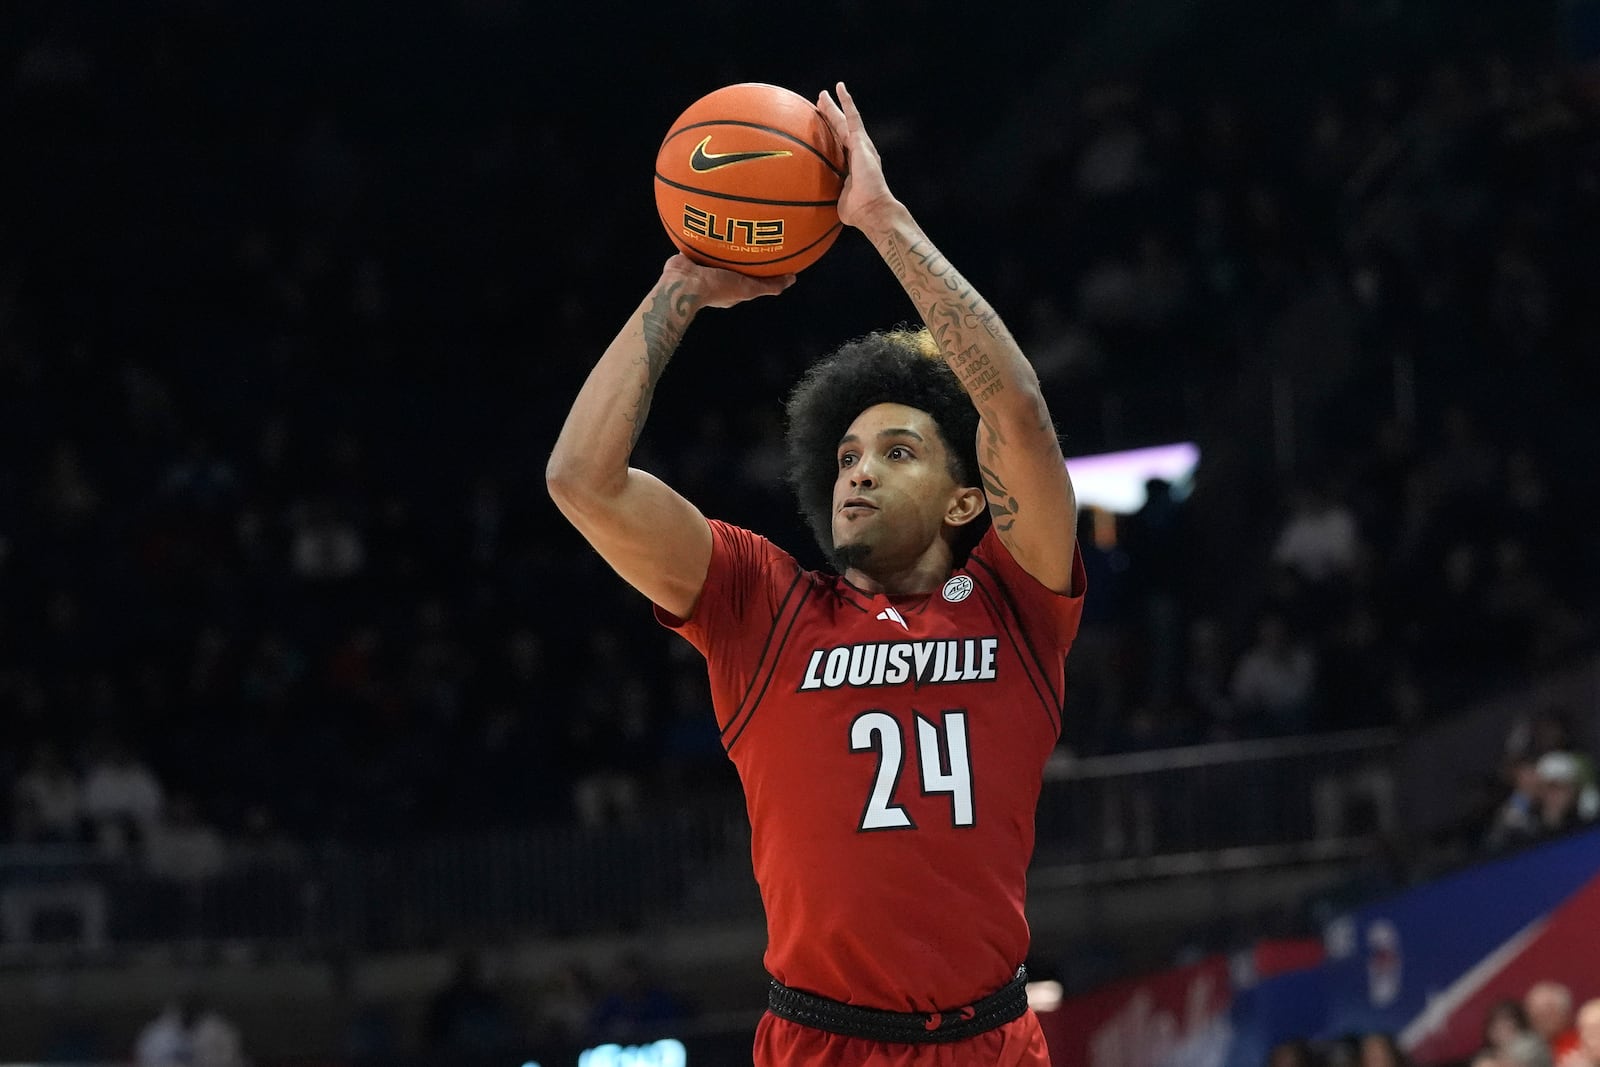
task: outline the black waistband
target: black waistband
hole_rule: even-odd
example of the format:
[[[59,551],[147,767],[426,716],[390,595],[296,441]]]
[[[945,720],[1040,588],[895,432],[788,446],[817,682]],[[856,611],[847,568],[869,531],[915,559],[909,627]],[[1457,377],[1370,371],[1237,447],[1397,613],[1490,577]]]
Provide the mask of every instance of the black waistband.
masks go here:
[[[788,987],[772,979],[769,990],[769,1011],[780,1018],[832,1033],[878,1041],[920,1044],[953,1042],[969,1038],[1008,1023],[1024,1014],[1027,1008],[1026,969],[1020,966],[1012,980],[1000,989],[971,1005],[933,1013],[904,1013],[850,1005]]]

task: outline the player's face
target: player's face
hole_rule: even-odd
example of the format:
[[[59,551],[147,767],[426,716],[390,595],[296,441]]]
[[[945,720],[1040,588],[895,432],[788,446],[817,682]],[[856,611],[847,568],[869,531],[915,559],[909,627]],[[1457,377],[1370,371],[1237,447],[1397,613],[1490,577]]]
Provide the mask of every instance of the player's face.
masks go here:
[[[964,492],[950,473],[950,455],[935,422],[926,412],[901,404],[883,403],[864,410],[851,424],[837,447],[837,475],[833,492],[832,532],[836,549],[854,565],[863,564],[874,570],[905,566],[922,555],[939,536],[949,509]]]

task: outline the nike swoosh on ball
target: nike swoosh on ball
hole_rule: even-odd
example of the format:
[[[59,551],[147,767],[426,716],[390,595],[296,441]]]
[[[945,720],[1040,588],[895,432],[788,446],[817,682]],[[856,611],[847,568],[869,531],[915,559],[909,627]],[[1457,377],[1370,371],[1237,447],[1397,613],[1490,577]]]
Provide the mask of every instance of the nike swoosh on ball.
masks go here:
[[[705,172],[738,163],[764,158],[790,156],[791,152],[784,150],[777,150],[719,153],[715,154],[705,151],[712,137],[708,136],[696,146],[690,158],[690,168],[697,172]]]

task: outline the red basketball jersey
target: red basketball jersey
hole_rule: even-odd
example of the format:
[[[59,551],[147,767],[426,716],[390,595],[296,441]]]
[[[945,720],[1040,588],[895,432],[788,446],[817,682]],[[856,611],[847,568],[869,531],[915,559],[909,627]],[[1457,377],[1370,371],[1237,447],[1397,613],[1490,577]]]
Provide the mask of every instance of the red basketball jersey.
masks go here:
[[[1073,596],[1056,595],[1019,568],[992,529],[941,589],[925,595],[868,595],[834,575],[804,571],[788,553],[748,530],[712,521],[714,553],[693,618],[684,622],[657,611],[706,657],[722,740],[742,779],[753,835],[753,865],[768,920],[767,970],[783,984],[851,1004],[898,1011],[930,1012],[966,1005],[1006,984],[1026,957],[1025,876],[1034,845],[1034,816],[1045,762],[1060,737],[1065,654],[1078,628],[1084,584],[1081,562],[1074,563]]]

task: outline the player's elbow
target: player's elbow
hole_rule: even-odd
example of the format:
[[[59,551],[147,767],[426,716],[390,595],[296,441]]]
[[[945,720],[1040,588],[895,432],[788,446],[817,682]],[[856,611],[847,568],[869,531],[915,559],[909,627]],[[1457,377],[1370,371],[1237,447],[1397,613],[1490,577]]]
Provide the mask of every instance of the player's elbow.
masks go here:
[[[545,477],[547,491],[553,501],[565,511],[581,499],[584,486],[593,480],[585,476],[580,464],[574,462],[559,449],[552,453],[546,464]]]
[[[581,498],[584,486],[592,481],[582,469],[581,464],[574,462],[558,450],[550,456],[545,468],[545,480],[547,491],[552,499],[558,504],[571,503]]]
[[[593,510],[618,494],[625,479],[607,475],[589,465],[576,460],[558,449],[547,462],[545,476],[547,492],[562,512],[570,517],[583,512]]]

